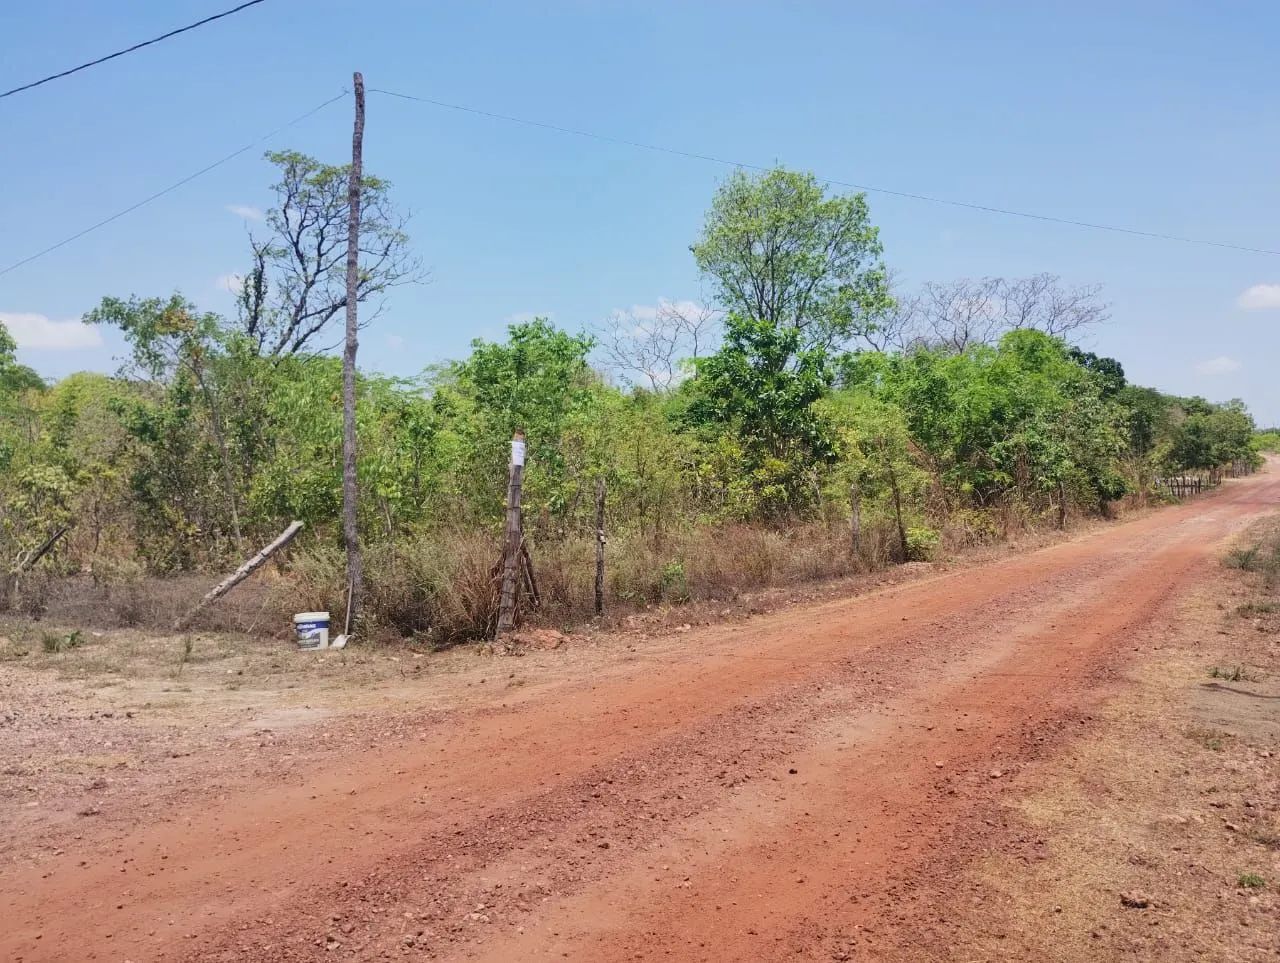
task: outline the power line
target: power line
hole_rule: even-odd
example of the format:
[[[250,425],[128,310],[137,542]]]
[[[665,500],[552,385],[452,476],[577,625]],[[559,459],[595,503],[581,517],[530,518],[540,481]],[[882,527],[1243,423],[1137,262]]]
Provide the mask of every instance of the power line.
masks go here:
[[[180,187],[213,170],[260,145],[283,131],[292,127],[346,96],[348,91],[344,90],[337,95],[298,116],[263,136],[145,198],[51,245],[0,270],[1,276],[56,250],[170,193]]]
[[[1274,256],[1280,256],[1280,251],[1259,248],[1243,245],[1091,222],[952,199],[914,192],[891,189],[819,176],[819,180],[827,184],[868,192],[1025,219],[1140,237]],[[667,147],[529,119],[379,88],[370,88],[370,92],[508,122],[639,149],[755,171],[768,171],[768,167],[675,148]]]
[[[236,7],[208,17],[196,22],[170,31],[155,38],[138,43],[132,46],[69,69],[0,93],[0,99],[28,90],[128,54],[237,13],[245,9],[264,2],[266,0],[248,0]]]

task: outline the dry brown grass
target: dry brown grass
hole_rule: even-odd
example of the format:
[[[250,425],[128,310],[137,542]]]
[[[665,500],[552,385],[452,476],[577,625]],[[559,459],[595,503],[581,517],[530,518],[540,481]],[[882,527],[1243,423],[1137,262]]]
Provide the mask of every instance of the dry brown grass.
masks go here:
[[[743,524],[691,525],[660,533],[627,531],[610,535],[606,551],[606,605],[612,614],[641,611],[651,607],[734,600],[743,593],[824,581],[885,569],[898,554],[898,531],[889,519],[871,515],[864,520],[859,554],[851,555],[847,521],[838,517],[776,528]],[[366,630],[377,639],[411,638],[433,646],[489,636],[496,625],[498,532],[447,529],[406,534],[392,542],[373,543],[366,548]],[[146,578],[136,562],[95,559],[93,574],[58,578],[42,573],[27,574],[11,593],[9,611],[19,617],[97,629],[137,628],[164,631],[215,583],[222,573]],[[290,559],[268,567],[194,620],[193,632],[227,632],[260,637],[285,637],[291,630],[290,616],[297,611],[328,610],[339,625],[343,617],[346,593],[344,555],[335,540],[316,537],[295,548]],[[542,606],[525,614],[533,622],[569,627],[592,618],[594,605],[594,536],[586,533],[555,539],[529,540]],[[913,528],[912,537],[925,556],[947,557],[987,547],[1037,528],[1032,519],[1003,517],[998,513],[956,512],[939,532]]]

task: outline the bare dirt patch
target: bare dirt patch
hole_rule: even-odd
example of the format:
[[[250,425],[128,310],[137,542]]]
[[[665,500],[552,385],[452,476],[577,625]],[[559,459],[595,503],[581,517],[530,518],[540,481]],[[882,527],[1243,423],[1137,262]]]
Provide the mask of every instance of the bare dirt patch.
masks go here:
[[[200,731],[200,751],[171,763],[152,755],[163,781],[138,780],[91,813],[66,803],[64,826],[48,819],[14,835],[49,844],[0,866],[0,890],[12,923],[0,936],[0,957],[24,961],[69,959],[200,960],[430,959],[745,960],[932,958],[1018,958],[1023,923],[995,920],[1009,946],[987,952],[983,899],[996,891],[973,871],[989,857],[1032,867],[1054,858],[1056,831],[1035,826],[1018,801],[1043,784],[1034,773],[1102,720],[1107,700],[1127,684],[1120,670],[1162,643],[1172,605],[1213,570],[1221,542],[1280,502],[1280,483],[1261,476],[1208,498],[1021,556],[881,586],[869,594],[787,606],[743,620],[665,630],[644,624],[618,638],[581,635],[511,660],[451,652],[408,679],[373,665],[371,682],[324,702],[323,665],[302,698],[278,676],[272,688],[241,682],[233,697],[260,692],[250,717],[286,712],[269,734],[226,709],[193,703],[184,731]],[[1125,881],[1126,913],[1152,913],[1163,897]],[[8,665],[28,681],[79,686],[79,680]],[[210,694],[228,667],[216,661],[199,670]],[[94,758],[118,747],[70,741],[74,754]],[[50,753],[67,728],[59,725],[35,747]],[[51,792],[32,811],[65,805]]]
[[[698,643],[690,635],[716,624],[743,623],[794,607],[853,597],[988,563],[1063,541],[1058,533],[1038,533],[1011,544],[979,547],[954,558],[852,577],[762,590],[682,605],[668,604],[614,614],[583,625],[531,629],[521,636],[519,660],[492,659],[483,644],[436,650],[412,644],[361,646],[329,653],[299,653],[287,638],[287,623],[267,636],[198,631],[178,636],[113,626],[119,621],[101,591],[79,597],[68,584],[39,621],[9,616],[0,623],[0,816],[13,831],[0,837],[0,862],[28,862],[65,849],[87,833],[118,833],[184,812],[205,791],[227,792],[264,778],[290,779],[334,753],[367,750],[432,726],[435,714],[470,705],[510,704],[534,697],[547,687],[611,675]],[[182,611],[207,589],[206,581],[187,579],[146,586],[152,606]],[[270,627],[262,589],[234,598],[228,619],[236,625]],[[1070,536],[1080,539],[1107,527],[1097,522],[1085,524]],[[178,595],[162,604],[153,598],[168,584]]]
[[[899,933],[884,954],[887,959],[1090,961],[1094,960],[1259,961],[1280,957],[1280,617],[1273,572],[1207,567],[1194,591],[1178,602],[1169,620],[1137,633],[1115,695],[1098,707],[1088,728],[1018,774],[1015,793],[1001,801],[994,813],[1003,830],[969,855],[973,861],[943,888],[929,886],[923,900],[937,900],[937,915],[910,934]],[[1233,549],[1280,546],[1280,522],[1273,518],[1250,528]]]

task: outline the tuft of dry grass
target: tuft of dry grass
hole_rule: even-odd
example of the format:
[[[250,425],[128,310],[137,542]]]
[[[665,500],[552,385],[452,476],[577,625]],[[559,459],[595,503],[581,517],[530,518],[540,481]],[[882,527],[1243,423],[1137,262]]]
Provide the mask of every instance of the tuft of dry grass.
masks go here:
[[[901,555],[897,527],[891,519],[870,511],[864,516],[857,554],[851,551],[848,520],[837,515],[781,526],[691,523],[659,531],[633,529],[609,532],[606,550],[606,606],[611,614],[625,614],[656,606],[733,600],[741,594],[883,570]],[[434,646],[487,637],[496,625],[501,544],[498,530],[447,527],[409,532],[365,546],[366,594],[362,633],[375,639],[411,638]],[[11,612],[61,625],[165,630],[200,599],[223,573],[147,578],[136,561],[95,558],[88,574],[60,577],[33,572],[12,588]],[[279,559],[198,616],[190,630],[282,638],[290,634],[292,613],[311,610],[330,611],[336,626],[342,623],[347,596],[344,553],[335,539],[318,535],[300,542],[287,559]],[[594,615],[595,532],[562,532],[550,537],[532,525],[528,543],[542,606],[522,605],[525,621],[565,626],[590,620]],[[955,511],[937,531],[913,525],[908,530],[910,560],[924,560],[982,548],[1028,531],[1038,521],[1007,505],[999,511]]]

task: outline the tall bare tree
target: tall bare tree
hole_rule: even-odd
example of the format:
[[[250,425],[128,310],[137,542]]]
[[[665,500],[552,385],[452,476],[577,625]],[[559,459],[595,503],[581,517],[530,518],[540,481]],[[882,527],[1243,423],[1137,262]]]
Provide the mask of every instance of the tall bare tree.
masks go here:
[[[672,302],[662,299],[654,309],[640,308],[616,312],[598,329],[598,351],[606,366],[629,385],[645,384],[655,392],[666,391],[678,384],[689,360],[696,360],[714,338],[721,313],[699,301]]]
[[[251,267],[242,280],[238,294],[239,323],[260,355],[275,357],[332,346],[321,343],[326,329],[347,309],[349,301],[367,303],[394,286],[420,279],[420,264],[407,248],[406,217],[395,210],[391,202],[389,182],[361,173],[354,196],[350,190],[352,166],[327,165],[294,150],[268,153],[266,157],[280,169],[281,179],[274,187],[278,203],[267,215],[268,237],[250,237]],[[347,282],[348,227],[353,196],[361,209],[357,278],[353,294]]]
[[[871,329],[859,333],[862,342],[877,350],[908,350],[915,346],[930,346],[959,353],[976,344],[992,344],[1010,330],[1033,329],[1069,340],[1087,328],[1104,322],[1109,316],[1109,306],[1100,299],[1101,285],[1064,286],[1057,275],[1043,273],[1023,278],[966,278],[944,283],[928,282],[914,293],[894,289],[895,307],[881,315]]]
[[[930,343],[958,353],[975,344],[990,343],[997,340],[1004,327],[1000,298],[1001,278],[963,279],[944,284],[928,283],[923,288],[922,338]]]
[[[918,337],[924,307],[922,294],[906,291],[894,270],[890,268],[885,271],[888,304],[876,317],[873,323],[867,325],[857,332],[856,338],[871,349],[883,352],[908,350]]]
[[[1001,281],[999,288],[1004,321],[1008,329],[1032,328],[1054,336],[1068,338],[1078,331],[1105,322],[1109,316],[1109,306],[1099,298],[1103,287],[1098,284],[1064,287],[1057,275],[1042,273],[1025,278]]]

